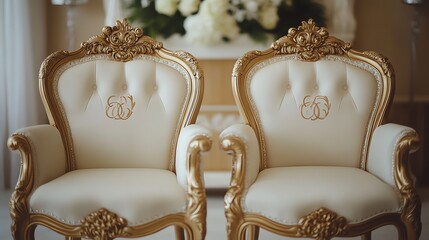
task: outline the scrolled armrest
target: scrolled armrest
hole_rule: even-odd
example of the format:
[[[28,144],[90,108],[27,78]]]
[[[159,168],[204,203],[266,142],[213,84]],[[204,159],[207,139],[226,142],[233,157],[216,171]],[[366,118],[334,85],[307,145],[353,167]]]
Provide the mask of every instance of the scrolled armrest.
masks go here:
[[[244,192],[256,179],[259,172],[260,162],[259,144],[255,132],[249,125],[241,124],[236,124],[229,127],[222,132],[220,136],[221,141],[221,145],[224,151],[232,153],[233,157],[232,161],[233,169],[230,186],[233,187],[239,187]]]
[[[203,173],[202,168],[200,164],[200,155],[202,152],[206,152],[210,150],[212,141],[211,140],[212,136],[212,132],[206,128],[200,125],[194,124],[183,128],[180,134],[177,145],[176,154],[176,173],[178,180],[179,184],[186,189],[188,188],[190,184],[197,184],[196,178],[200,178],[201,181],[203,181]]]
[[[389,123],[376,128],[372,137],[370,145],[367,166],[367,170],[392,186],[400,189],[407,188],[411,186],[414,187],[415,182],[414,177],[409,166],[408,155],[418,150],[419,144],[419,138],[416,132],[411,128],[396,124]]]
[[[34,188],[47,182],[65,173],[66,171],[66,155],[61,136],[57,128],[50,125],[37,125],[20,129],[14,132],[8,140],[8,147],[12,150],[18,150],[21,156],[21,166],[20,175],[18,180],[17,187],[26,187],[28,193]]]

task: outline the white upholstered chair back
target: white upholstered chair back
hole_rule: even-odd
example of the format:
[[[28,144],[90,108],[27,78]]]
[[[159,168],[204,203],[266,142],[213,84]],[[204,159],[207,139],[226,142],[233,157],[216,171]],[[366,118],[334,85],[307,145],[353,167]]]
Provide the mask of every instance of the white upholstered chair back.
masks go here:
[[[119,48],[112,52],[106,47],[101,46],[103,41],[115,39],[115,36],[109,36],[109,30],[105,34],[82,44],[82,48],[59,63],[53,71],[44,71],[46,76],[41,76],[43,86],[42,95],[46,100],[46,107],[50,115],[50,122],[60,128],[66,147],[70,169],[117,167],[125,168],[134,167],[144,167],[174,170],[175,148],[179,133],[182,128],[194,122],[196,117],[195,111],[199,106],[202,97],[200,93],[203,86],[195,79],[203,76],[192,62],[196,59],[184,52],[171,52],[163,48],[161,44],[145,36],[142,37],[141,43],[130,42],[130,46],[138,46],[121,53]],[[119,36],[118,40],[127,41],[127,37]],[[136,40],[137,36],[131,36],[128,40]],[[57,56],[50,56],[55,60]]]
[[[236,100],[240,103],[240,109],[245,122],[252,126],[260,139],[261,157],[261,168],[288,166],[303,166],[307,165],[365,167],[369,139],[375,127],[379,125],[384,116],[390,97],[392,87],[387,80],[392,74],[374,59],[382,60],[382,57],[373,53],[365,53],[361,55],[352,50],[348,51],[349,45],[331,36],[320,48],[319,55],[305,55],[305,47],[310,45],[307,41],[324,37],[322,30],[316,34],[308,32],[304,28],[290,32],[288,37],[302,37],[303,45],[299,46],[288,38],[279,39],[270,50],[249,52],[238,61],[234,69],[233,80]]]

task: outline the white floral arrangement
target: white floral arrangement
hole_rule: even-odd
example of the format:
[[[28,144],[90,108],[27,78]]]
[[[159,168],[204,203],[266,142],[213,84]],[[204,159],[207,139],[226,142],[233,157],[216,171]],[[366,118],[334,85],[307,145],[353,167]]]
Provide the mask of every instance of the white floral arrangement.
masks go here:
[[[206,45],[210,45],[234,40],[241,34],[247,34],[254,40],[258,42],[263,42],[267,40],[269,35],[276,37],[280,37],[286,35],[289,28],[300,25],[301,21],[305,21],[312,17],[319,25],[324,25],[324,11],[323,6],[314,0],[134,0],[129,7],[129,20],[142,26],[147,34],[153,37],[159,36],[167,38],[175,34],[183,35],[185,39],[191,43]]]

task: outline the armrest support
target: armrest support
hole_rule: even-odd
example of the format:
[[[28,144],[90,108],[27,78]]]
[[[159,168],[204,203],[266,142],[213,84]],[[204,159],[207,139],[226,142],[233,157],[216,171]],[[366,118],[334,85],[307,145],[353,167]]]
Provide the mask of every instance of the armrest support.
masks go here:
[[[229,189],[228,189],[224,199],[225,205],[225,213],[227,220],[227,232],[233,234],[239,224],[243,221],[242,200],[249,186],[255,181],[259,171],[260,160],[258,140],[254,131],[249,125],[241,124],[236,124],[229,127],[222,132],[220,137],[222,149],[227,152],[232,153],[232,174]]]
[[[192,184],[193,178],[199,178],[203,182],[203,175],[202,166],[200,162],[201,158],[201,153],[204,152],[209,151],[211,147],[211,138],[212,134],[211,131],[200,125],[194,124],[183,128],[180,134],[177,145],[176,154],[176,173],[178,180],[179,184],[185,189],[189,188],[189,184]]]
[[[417,133],[411,128],[400,125],[390,123],[377,127],[372,137],[370,145],[367,166],[367,170],[392,186],[400,189],[406,186],[414,186],[415,182],[414,177],[410,170],[408,159],[408,155],[418,150],[419,140]]]
[[[242,186],[244,192],[256,179],[259,172],[260,162],[260,156],[258,140],[254,131],[249,125],[241,124],[236,124],[229,127],[222,132],[220,136],[222,147],[224,151],[232,153],[233,157],[233,171],[231,179],[231,186]]]
[[[65,173],[66,171],[66,155],[60,134],[56,127],[48,125],[38,125],[17,130],[8,140],[8,147],[12,150],[18,150],[21,156],[21,168],[17,184],[10,200],[10,212],[12,219],[12,231],[16,233],[20,222],[28,221],[27,215],[29,212],[28,199],[34,189],[43,184]]]
[[[61,136],[57,128],[50,125],[38,125],[36,126],[28,127],[17,130],[8,140],[8,147],[12,150],[18,150],[21,156],[21,169],[17,187],[23,184],[29,190],[45,183],[65,173],[66,171],[66,155]]]
[[[202,126],[193,124],[183,128],[180,134],[176,151],[176,172],[179,184],[183,186],[187,191],[187,197],[188,201],[187,208],[187,213],[193,227],[202,235],[197,238],[204,238],[206,231],[206,221],[207,209],[205,192],[203,171],[201,161],[201,152],[205,152],[210,150],[212,142],[211,139],[211,132]]]

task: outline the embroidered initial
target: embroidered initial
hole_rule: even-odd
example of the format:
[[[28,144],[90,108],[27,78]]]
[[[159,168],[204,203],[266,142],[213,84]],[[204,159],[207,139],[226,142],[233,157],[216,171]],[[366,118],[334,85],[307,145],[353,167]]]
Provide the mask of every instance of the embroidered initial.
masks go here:
[[[114,96],[114,95],[109,97],[107,101],[106,112],[106,116],[112,119],[119,120],[126,120],[132,115],[135,104],[134,99],[133,101],[133,96],[130,95],[126,96]]]
[[[305,119],[316,120],[320,119],[321,120],[325,119],[328,115],[330,110],[331,105],[329,102],[328,97],[324,96],[316,96],[313,98],[309,95],[308,95],[304,97],[303,102],[300,106],[301,116]]]

